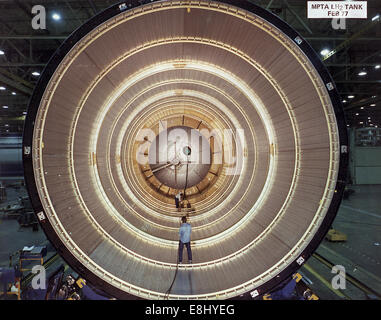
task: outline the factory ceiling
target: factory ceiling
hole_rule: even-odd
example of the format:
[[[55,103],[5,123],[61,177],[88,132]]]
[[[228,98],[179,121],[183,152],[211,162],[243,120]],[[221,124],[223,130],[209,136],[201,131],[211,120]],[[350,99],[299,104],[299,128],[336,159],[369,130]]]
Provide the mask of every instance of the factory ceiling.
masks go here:
[[[295,0],[248,0],[271,11],[289,24],[305,38],[318,53],[336,51],[333,55],[326,59],[321,53],[320,55],[334,79],[343,102],[347,122],[349,127],[381,126],[381,21],[378,16],[381,12],[379,0],[368,0],[368,20],[353,19],[346,21],[345,29],[335,30],[330,19],[307,19],[305,1]],[[32,20],[34,16],[32,9],[37,3],[29,0],[0,1],[0,133],[5,134],[17,133],[21,134],[29,100],[40,74],[51,56],[71,33],[92,17],[118,1],[82,0],[42,0],[37,2],[46,9],[46,29],[36,30],[32,28]],[[149,0],[142,0],[143,4]]]

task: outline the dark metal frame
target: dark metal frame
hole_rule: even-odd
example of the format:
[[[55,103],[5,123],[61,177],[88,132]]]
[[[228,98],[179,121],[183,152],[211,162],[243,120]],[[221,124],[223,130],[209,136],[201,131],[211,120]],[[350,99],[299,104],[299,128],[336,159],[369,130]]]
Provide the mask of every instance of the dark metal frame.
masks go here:
[[[33,170],[32,153],[26,154],[25,148],[32,150],[32,144],[34,123],[40,103],[46,87],[59,64],[70,50],[78,41],[92,30],[107,20],[121,13],[118,5],[127,3],[127,10],[158,0],[130,0],[113,5],[92,18],[72,33],[57,50],[46,66],[37,84],[29,103],[28,111],[24,126],[23,147],[23,160],[25,180],[30,199],[35,212],[44,211],[38,193]],[[337,121],[341,149],[345,145],[346,151],[340,153],[340,166],[335,191],[330,206],[322,224],[312,240],[301,254],[305,262],[313,253],[324,238],[334,219],[340,205],[346,182],[348,163],[348,140],[345,119],[340,97],[335,86],[329,93],[334,109]],[[266,20],[279,29],[291,39],[299,38],[303,41],[298,45],[314,66],[325,84],[334,83],[332,78],[320,58],[308,43],[290,26],[275,15],[263,8],[244,0],[219,0],[221,2],[245,9]],[[94,274],[78,261],[62,242],[47,219],[40,223],[45,233],[60,255],[71,267],[93,285],[101,288],[111,295],[121,299],[140,299],[111,285]],[[257,288],[258,294],[257,298],[269,292],[298,270],[302,266],[294,261],[276,277]],[[251,291],[237,297],[235,299],[252,299]]]

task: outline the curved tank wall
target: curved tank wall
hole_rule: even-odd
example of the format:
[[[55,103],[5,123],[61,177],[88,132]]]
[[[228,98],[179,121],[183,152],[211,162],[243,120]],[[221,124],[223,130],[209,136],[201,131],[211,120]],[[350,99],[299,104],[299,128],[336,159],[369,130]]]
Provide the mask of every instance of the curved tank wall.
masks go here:
[[[73,268],[91,282],[118,298],[177,299],[227,299],[239,296],[252,298],[265,293],[294,272],[306,261],[323,238],[334,218],[343,193],[347,161],[347,138],[340,101],[332,79],[311,47],[289,26],[267,11],[246,1],[155,1],[142,5],[137,2],[112,6],[89,21],[70,36],[51,59],[34,92],[27,115],[23,145],[23,157],[26,181],[32,203],[42,227],[59,252]],[[183,127],[189,132],[195,130],[209,142],[202,146],[182,134],[163,140],[173,158],[148,164],[152,142],[164,132]],[[177,265],[179,220],[183,214],[188,214],[192,229],[193,263]],[[179,213],[175,207],[174,196],[179,190],[177,173],[191,176],[192,184],[183,186],[190,209]],[[211,150],[210,162],[202,173],[188,158],[197,154],[194,150]],[[175,282],[168,292],[175,274]]]

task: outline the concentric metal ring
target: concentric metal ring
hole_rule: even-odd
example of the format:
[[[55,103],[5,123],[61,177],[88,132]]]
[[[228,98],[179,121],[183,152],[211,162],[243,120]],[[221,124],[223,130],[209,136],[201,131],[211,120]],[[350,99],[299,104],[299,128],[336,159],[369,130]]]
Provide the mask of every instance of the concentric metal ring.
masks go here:
[[[216,177],[213,183],[192,194],[190,201],[198,213],[191,216],[194,264],[180,267],[178,279],[169,298],[229,298],[246,294],[249,298],[264,293],[293,272],[307,259],[328,229],[337,209],[343,190],[347,157],[345,128],[338,96],[325,69],[311,49],[295,32],[277,18],[259,7],[245,2],[180,1],[153,2],[124,11],[117,4],[100,14],[74,33],[54,56],[42,76],[33,96],[26,121],[24,141],[24,164],[27,183],[33,206],[47,235],[70,265],[90,281],[117,297],[163,298],[172,280],[177,258],[178,219],[169,188],[167,195],[144,177],[144,170],[135,157],[139,142],[135,139],[141,128],[151,129],[157,135],[160,131],[159,122],[166,118],[172,127],[182,125],[185,119],[202,119],[206,129],[230,129],[235,139],[220,136],[224,154],[222,168],[212,172]]]

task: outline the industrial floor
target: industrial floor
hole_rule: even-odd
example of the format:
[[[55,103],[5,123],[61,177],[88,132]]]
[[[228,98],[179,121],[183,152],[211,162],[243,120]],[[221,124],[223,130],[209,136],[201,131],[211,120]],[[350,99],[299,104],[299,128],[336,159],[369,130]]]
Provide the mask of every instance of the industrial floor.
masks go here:
[[[324,240],[320,245],[316,252],[334,264],[344,266],[347,274],[357,279],[381,295],[381,208],[380,204],[381,192],[381,185],[359,185],[350,187],[355,191],[347,200],[343,200],[341,206],[333,224],[333,228],[343,233],[347,236],[347,242],[331,242]],[[301,269],[302,273],[308,277],[313,283],[309,286],[317,293],[321,299],[352,299],[359,300],[372,298],[367,296],[364,292],[354,287],[346,280],[347,288],[341,291],[344,297],[333,292],[327,285],[331,283],[331,279],[335,276],[330,269],[313,257],[307,261],[307,265]]]
[[[324,240],[316,252],[335,265],[342,265],[345,269],[346,273],[379,294],[381,293],[381,206],[379,205],[381,196],[381,185],[363,185],[350,187],[355,191],[348,199],[344,199],[332,227],[348,236],[346,242],[331,242]],[[9,267],[9,256],[26,246],[37,245],[47,245],[48,251],[47,259],[56,252],[40,228],[37,232],[29,228],[20,228],[17,220],[4,218],[4,214],[0,210],[0,267]],[[373,299],[372,295],[357,288],[347,281],[346,289],[336,291],[331,288],[331,279],[335,276],[327,266],[322,264],[317,258],[311,257],[300,271],[308,282],[311,289],[323,300],[351,299],[356,300]],[[18,197],[23,197],[27,195],[25,187],[18,188],[7,188],[7,201],[0,203],[0,209],[17,202]]]
[[[10,255],[14,254],[26,246],[29,247],[33,245],[38,246],[47,246],[48,252],[46,259],[55,253],[54,248],[47,239],[44,233],[40,228],[37,232],[33,231],[31,227],[20,227],[20,226],[16,219],[6,217],[6,216],[3,212],[3,208],[5,208],[9,205],[17,205],[19,197],[27,197],[27,192],[25,187],[15,188],[10,187],[6,189],[7,195],[7,200],[1,203],[0,204],[0,267],[9,267],[10,259]]]

